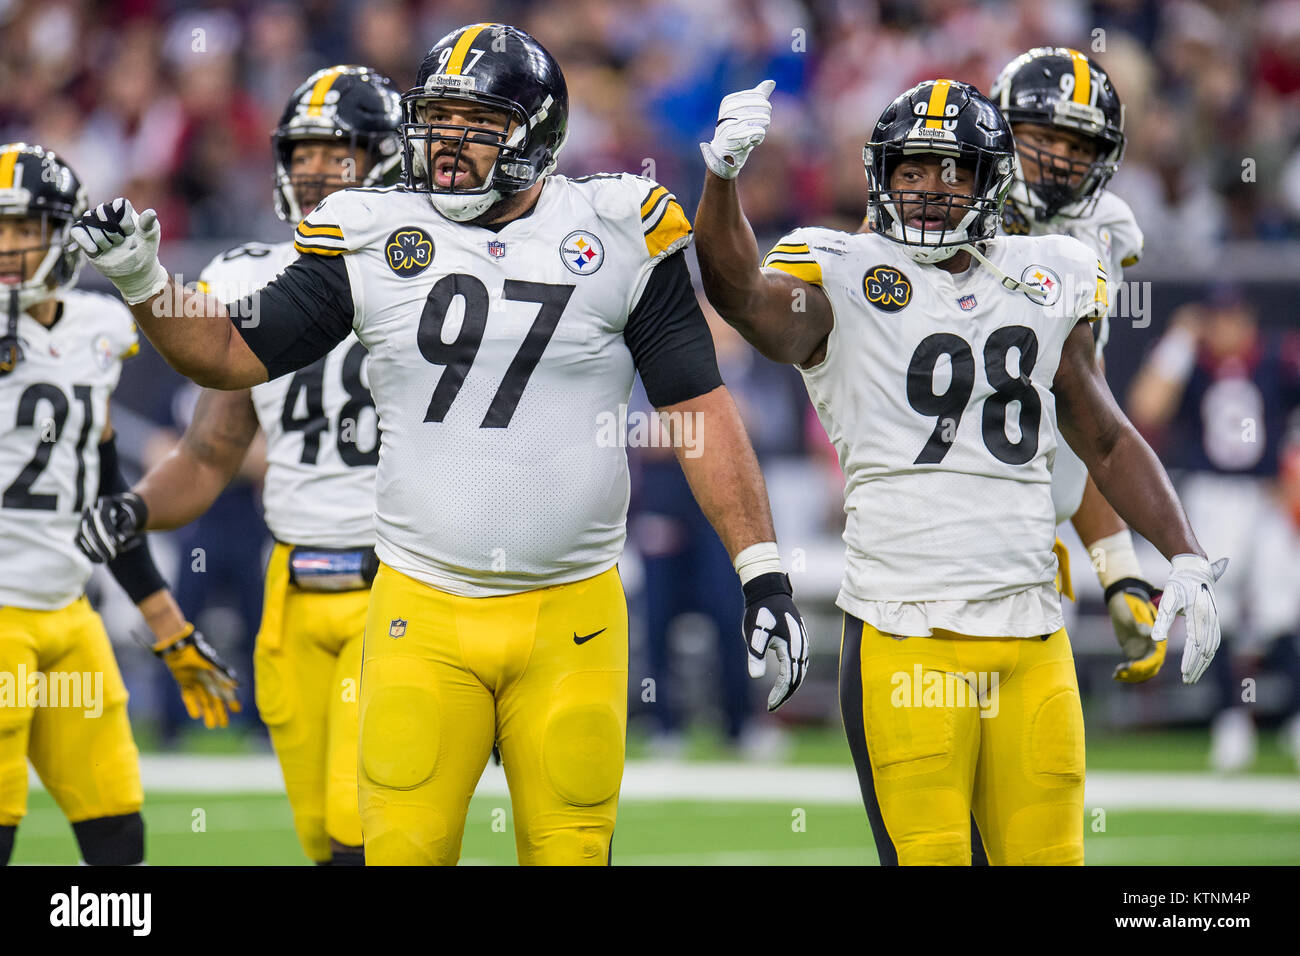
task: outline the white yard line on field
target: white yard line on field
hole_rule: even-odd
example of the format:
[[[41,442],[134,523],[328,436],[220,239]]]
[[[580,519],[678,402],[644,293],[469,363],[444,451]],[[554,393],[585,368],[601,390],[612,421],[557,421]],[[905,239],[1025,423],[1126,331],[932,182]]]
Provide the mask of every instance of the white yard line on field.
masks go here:
[[[860,805],[857,777],[851,767],[779,766],[725,763],[686,763],[659,761],[632,761],[626,766],[621,793],[623,801],[670,801],[789,803],[793,805]],[[1098,771],[1088,774],[1085,801],[1087,808],[1235,811],[1300,814],[1300,776],[1262,776],[1223,777],[1200,773],[1139,773]],[[175,792],[198,793],[272,793],[284,791],[281,774],[274,756],[144,755],[140,761],[145,794]],[[490,763],[475,792],[484,798],[509,796],[503,769]],[[33,774],[33,787],[40,787]]]

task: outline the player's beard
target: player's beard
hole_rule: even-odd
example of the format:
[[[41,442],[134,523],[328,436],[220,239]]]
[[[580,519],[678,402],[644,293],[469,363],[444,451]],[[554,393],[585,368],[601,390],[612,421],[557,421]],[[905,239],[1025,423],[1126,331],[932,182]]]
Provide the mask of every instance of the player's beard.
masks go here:
[[[480,190],[485,181],[485,174],[480,173],[473,161],[461,155],[458,161],[457,148],[440,148],[432,154],[429,178],[431,187],[436,191],[452,194]],[[443,187],[437,181],[437,171],[445,159],[455,162],[453,183]]]
[[[310,214],[316,206],[332,193],[359,184],[346,182],[337,177],[319,176],[300,176],[291,179],[295,199],[304,217]]]

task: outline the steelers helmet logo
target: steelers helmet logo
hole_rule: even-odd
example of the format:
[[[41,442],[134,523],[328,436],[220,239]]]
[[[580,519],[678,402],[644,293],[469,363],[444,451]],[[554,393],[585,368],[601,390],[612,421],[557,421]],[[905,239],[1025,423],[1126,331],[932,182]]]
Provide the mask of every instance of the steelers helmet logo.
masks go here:
[[[402,227],[392,233],[385,246],[385,253],[388,265],[396,275],[406,278],[417,276],[426,270],[431,264],[434,254],[434,247],[432,238],[426,231],[418,227]]]
[[[1022,273],[1021,282],[1040,293],[1041,298],[1031,296],[1026,291],[1025,296],[1037,304],[1047,307],[1055,304],[1061,296],[1060,277],[1052,270],[1043,265],[1031,264]]]
[[[565,237],[560,246],[560,258],[568,270],[579,275],[590,275],[597,271],[603,262],[604,254],[602,242],[593,234],[584,230],[575,230]]]
[[[869,302],[879,309],[888,312],[896,312],[907,306],[911,299],[912,287],[909,279],[899,269],[885,265],[877,265],[868,271],[863,278],[864,291]]]

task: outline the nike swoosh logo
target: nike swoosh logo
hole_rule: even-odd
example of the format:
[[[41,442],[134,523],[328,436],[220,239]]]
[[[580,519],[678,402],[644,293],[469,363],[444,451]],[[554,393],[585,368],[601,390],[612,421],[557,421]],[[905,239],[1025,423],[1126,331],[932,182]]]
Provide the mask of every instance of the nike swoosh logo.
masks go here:
[[[580,645],[603,633],[608,628],[603,628],[590,634],[580,637],[574,631],[574,642],[576,645]]]

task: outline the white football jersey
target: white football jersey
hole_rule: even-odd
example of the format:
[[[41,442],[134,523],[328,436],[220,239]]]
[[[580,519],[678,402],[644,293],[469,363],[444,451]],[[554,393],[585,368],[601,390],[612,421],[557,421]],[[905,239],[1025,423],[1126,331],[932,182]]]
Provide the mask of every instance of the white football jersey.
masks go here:
[[[1123,269],[1139,262],[1144,242],[1143,235],[1128,204],[1114,193],[1103,190],[1092,212],[1087,217],[1057,217],[1047,223],[1018,219],[1031,235],[1067,235],[1078,239],[1088,245],[1106,266],[1110,285],[1113,290],[1121,289]],[[1062,442],[1054,464],[1052,492],[1058,523],[1070,519],[1077,511],[1081,503],[1087,479],[1087,469],[1082,461],[1066,443]],[[1099,359],[1109,338],[1110,326],[1108,317],[1099,320],[1096,338],[1097,352]]]
[[[355,333],[371,352],[371,384],[383,430],[377,484],[377,554],[386,565],[444,591],[471,596],[511,593],[584,579],[614,566],[623,548],[630,479],[623,444],[608,425],[632,391],[635,365],[622,333],[655,264],[688,244],[691,226],[667,188],[624,173],[572,179],[549,175],[532,212],[495,230],[451,222],[435,211],[427,195],[399,188],[345,190],[329,196],[300,226],[295,240],[301,252],[343,256],[353,297]]]
[[[25,357],[0,381],[0,604],[47,611],[64,607],[82,594],[93,567],[74,544],[82,510],[95,501],[99,486],[99,447],[108,417],[109,399],[119,380],[122,361],[138,349],[135,326],[129,310],[118,299],[71,289],[60,294],[62,313],[50,329],[23,312],[17,326]]]
[[[266,438],[267,469],[263,492],[265,520],[274,537],[281,542],[322,547],[372,546],[374,542],[374,491],[379,439],[377,415],[368,388],[366,348],[352,334],[322,359],[294,373],[252,387],[251,393],[256,415]],[[201,273],[200,286],[225,301],[243,298],[268,283],[298,257],[292,241],[274,244],[246,243],[217,256]]]
[[[978,262],[960,276],[912,261],[901,246],[874,233],[853,234],[807,227],[787,235],[764,262],[824,288],[835,316],[824,362],[801,372],[818,414],[838,453],[846,484],[846,568],[838,606],[891,633],[919,633],[879,622],[882,604],[942,602],[939,626],[981,636],[1033,636],[1060,628],[1059,602],[1050,586],[1056,572],[1050,470],[1057,447],[1056,414],[1052,387],[1064,342],[1080,317],[1093,317],[1107,302],[1106,278],[1094,253],[1066,237],[1000,238],[986,244],[985,254],[1005,273],[1045,292],[1046,305],[1006,288]],[[1017,605],[1021,619],[999,617],[995,629],[973,606],[1033,590],[1032,600]]]

